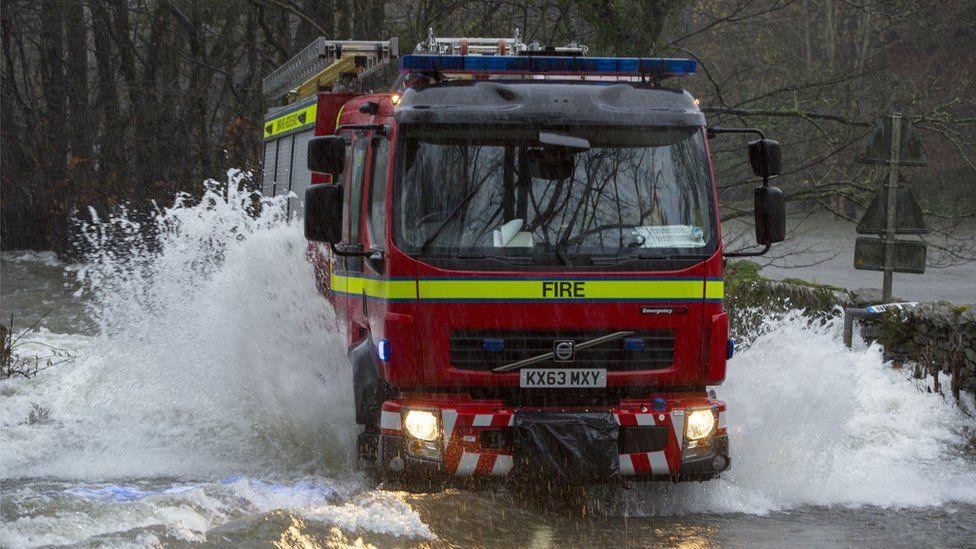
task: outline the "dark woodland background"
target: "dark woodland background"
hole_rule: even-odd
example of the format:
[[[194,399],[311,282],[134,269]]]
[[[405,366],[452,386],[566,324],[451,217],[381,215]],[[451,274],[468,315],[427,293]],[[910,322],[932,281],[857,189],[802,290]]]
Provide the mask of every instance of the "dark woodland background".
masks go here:
[[[932,165],[905,172],[926,212],[948,222],[976,214],[976,6],[972,0],[520,0],[411,0],[7,0],[2,3],[2,54],[0,58],[0,243],[4,249],[32,248],[70,251],[75,219],[123,205],[144,212],[152,202],[170,204],[176,192],[199,193],[206,178],[222,179],[230,167],[260,172],[262,115],[268,106],[261,94],[261,78],[321,34],[336,39],[385,39],[398,35],[405,54],[433,27],[438,36],[511,36],[518,27],[526,41],[557,45],[578,39],[596,54],[690,56],[700,60],[699,74],[680,83],[699,98],[713,125],[757,125],[784,144],[785,174],[778,180],[797,209],[825,208],[850,218],[864,208],[877,184],[878,170],[853,161],[876,116],[896,107],[909,114],[925,144]],[[713,147],[725,218],[749,215],[748,196],[754,180],[747,172],[742,138],[725,135]]]

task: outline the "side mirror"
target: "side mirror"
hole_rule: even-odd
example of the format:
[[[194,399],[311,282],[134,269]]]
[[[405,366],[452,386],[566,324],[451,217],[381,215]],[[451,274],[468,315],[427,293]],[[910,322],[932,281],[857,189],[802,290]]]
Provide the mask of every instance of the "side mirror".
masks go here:
[[[304,214],[304,231],[307,240],[316,242],[337,243],[342,239],[343,186],[334,184],[313,184],[305,191]]]
[[[307,158],[307,167],[311,172],[332,174],[337,177],[344,169],[346,147],[345,140],[339,136],[321,136],[312,138],[308,143]]]
[[[781,171],[781,149],[780,144],[776,141],[768,139],[759,139],[748,143],[749,158],[753,171],[757,176],[767,179],[772,176],[779,175]]]
[[[754,195],[755,221],[756,237],[757,243],[764,246],[780,242],[785,240],[786,227],[785,196],[782,190],[776,187],[769,187],[763,186],[755,188]],[[750,152],[752,147],[750,143]]]

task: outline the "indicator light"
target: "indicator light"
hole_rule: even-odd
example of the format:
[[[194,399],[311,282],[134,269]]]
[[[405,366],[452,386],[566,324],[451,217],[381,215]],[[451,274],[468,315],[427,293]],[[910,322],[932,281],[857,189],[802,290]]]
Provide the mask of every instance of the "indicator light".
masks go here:
[[[662,397],[656,397],[653,401],[653,411],[666,411],[666,399]]]
[[[391,103],[396,106],[400,101],[401,97],[399,94],[393,94],[390,99],[391,99]]]
[[[727,346],[727,360],[733,358],[735,350],[735,343],[734,339],[730,338],[729,338]]]

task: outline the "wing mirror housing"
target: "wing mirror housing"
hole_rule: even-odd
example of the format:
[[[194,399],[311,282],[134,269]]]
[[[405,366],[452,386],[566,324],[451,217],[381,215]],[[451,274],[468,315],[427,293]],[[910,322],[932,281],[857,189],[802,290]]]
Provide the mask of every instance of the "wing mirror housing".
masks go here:
[[[780,145],[777,141],[769,139],[762,138],[749,142],[748,147],[749,160],[753,171],[756,176],[761,177],[765,180],[781,173],[781,149]]]
[[[335,176],[342,173],[344,169],[346,146],[345,141],[341,136],[315,136],[308,142],[307,159],[307,167],[311,172],[331,174]]]
[[[786,232],[786,219],[785,196],[782,190],[776,187],[761,186],[756,188],[754,192],[754,204],[756,239],[758,244],[765,246],[784,241]]]
[[[313,184],[305,191],[304,214],[304,231],[307,240],[332,244],[340,242],[342,237],[343,186],[335,184]]]

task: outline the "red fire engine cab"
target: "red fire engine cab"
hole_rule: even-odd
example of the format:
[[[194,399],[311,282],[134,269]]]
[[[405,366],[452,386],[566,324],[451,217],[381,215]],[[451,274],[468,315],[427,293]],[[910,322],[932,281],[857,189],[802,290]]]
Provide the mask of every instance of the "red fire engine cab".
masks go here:
[[[620,479],[701,480],[713,478],[730,466],[726,405],[708,388],[722,384],[733,349],[723,305],[723,250],[709,139],[722,132],[756,132],[760,137],[749,144],[749,159],[762,184],[755,189],[757,242],[766,250],[784,237],[785,209],[782,191],[767,184],[780,170],[779,145],[755,129],[708,128],[697,101],[685,90],[665,85],[668,78],[694,73],[696,61],[683,59],[586,57],[586,47],[543,48],[514,39],[450,39],[429,37],[413,54],[399,57],[400,81],[393,92],[360,94],[316,92],[292,109],[273,113],[269,121],[314,106],[305,160],[314,180],[301,197],[306,237],[327,250],[327,288],[345,334],[353,377],[361,463],[385,477],[534,477],[570,482],[606,482]],[[352,75],[368,69],[369,60],[346,61]],[[375,45],[373,55],[381,57],[390,50]]]

